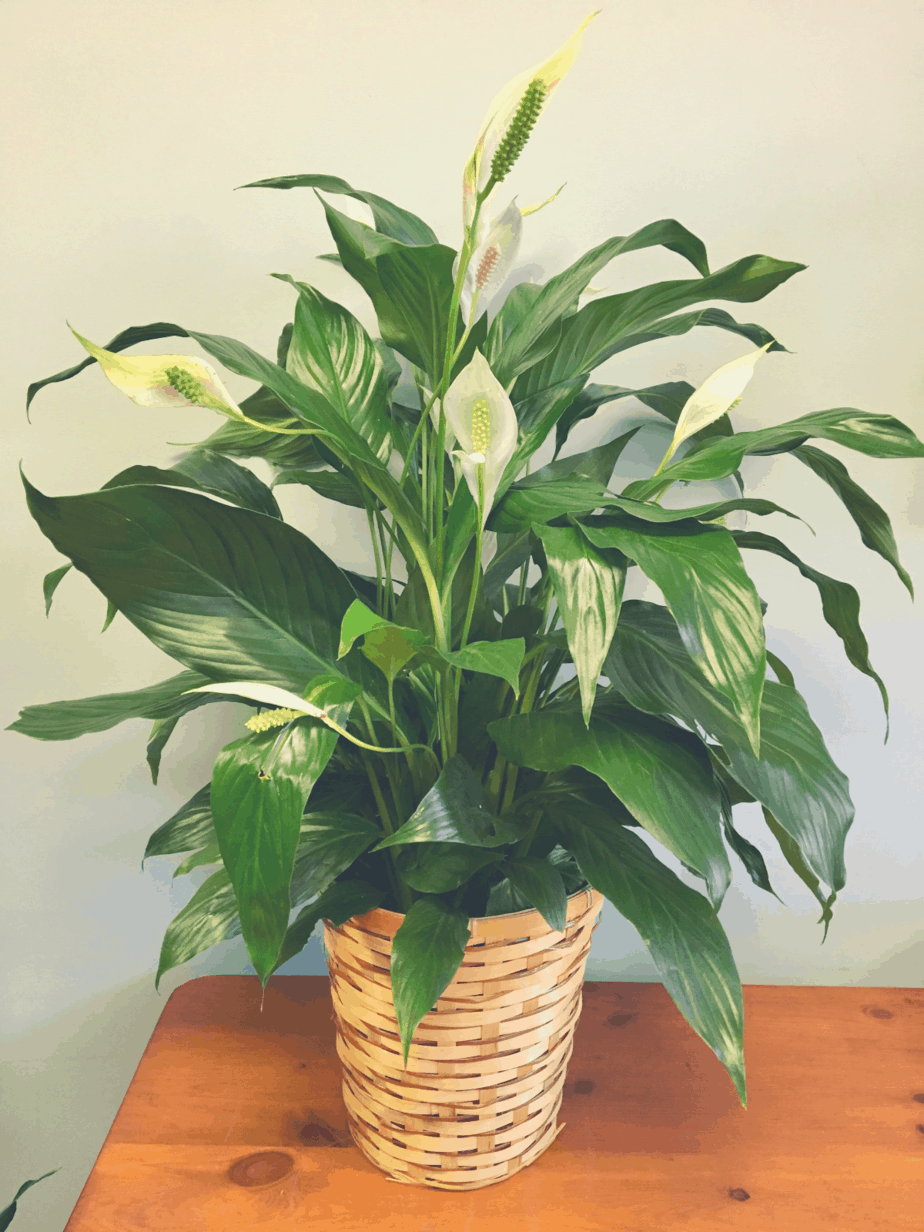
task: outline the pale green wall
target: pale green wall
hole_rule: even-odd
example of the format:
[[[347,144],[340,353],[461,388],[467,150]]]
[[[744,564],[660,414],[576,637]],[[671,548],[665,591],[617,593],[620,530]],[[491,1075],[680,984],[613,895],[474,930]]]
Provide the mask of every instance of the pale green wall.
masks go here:
[[[231,192],[247,180],[302,171],[335,173],[415,209],[451,244],[458,243],[459,179],[487,102],[510,76],[547,55],[585,16],[585,0],[169,0],[165,3],[8,0],[0,7],[7,268],[4,282],[5,482],[5,723],[21,705],[139,686],[169,675],[170,664],[122,619],[99,636],[105,603],[80,576],[66,579],[47,624],[42,616],[41,577],[58,559],[25,514],[15,463],[50,493],[94,489],[130,462],[169,463],[169,441],[190,441],[212,429],[210,414],[142,413],[91,372],[40,394],[29,428],[22,413],[25,385],[80,358],[64,320],[101,343],[126,325],[162,319],[240,338],[270,354],[293,294],[266,274],[289,271],[339,298],[371,325],[368,303],[335,267],[311,259],[332,246],[311,193]],[[510,184],[525,205],[568,183],[556,204],[527,222],[521,263],[552,273],[601,239],[674,215],[707,241],[714,268],[753,251],[806,262],[810,268],[738,318],[763,322],[794,352],[763,361],[738,423],[752,427],[843,404],[893,413],[924,433],[920,336],[921,6],[912,0],[613,0],[587,33],[581,59],[542,120]],[[170,885],[170,859],[137,870],[147,834],[208,778],[211,757],[236,729],[212,707],[189,718],[155,790],[143,765],[144,724],[53,746],[5,735],[4,1017],[10,1037],[0,1206],[22,1180],[61,1164],[62,1172],[23,1199],[16,1232],[55,1232],[64,1224],[162,1005],[151,980],[164,927],[191,890]],[[747,482],[803,514],[819,533],[768,524],[818,567],[859,584],[873,660],[893,691],[893,737],[884,749],[875,686],[847,667],[810,586],[776,560],[755,562],[774,648],[790,661],[835,757],[851,773],[858,817],[848,845],[849,884],[823,950],[813,901],[760,837],[786,911],[738,874],[723,912],[746,981],[918,985],[924,982],[919,746],[922,733],[920,620],[888,566],[859,548],[853,525],[796,461],[750,461]],[[622,384],[701,376],[742,350],[732,336],[703,330],[611,361],[602,378]],[[891,510],[905,563],[924,587],[924,467],[854,458],[851,473]],[[282,498],[323,546],[347,564],[364,561],[361,532],[343,510],[286,489]],[[593,945],[592,977],[648,979],[654,974],[631,928],[608,913]],[[623,258],[596,279],[611,292],[647,279],[689,276],[678,256],[653,252]],[[164,994],[193,973],[245,970],[243,947],[236,942],[164,980]],[[293,970],[321,970],[317,945],[292,963]]]

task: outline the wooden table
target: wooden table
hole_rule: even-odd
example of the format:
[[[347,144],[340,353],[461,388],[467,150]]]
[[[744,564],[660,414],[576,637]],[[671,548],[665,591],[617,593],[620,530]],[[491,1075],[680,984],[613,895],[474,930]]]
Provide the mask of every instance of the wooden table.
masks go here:
[[[924,1230],[924,990],[753,986],[745,988],[750,1108],[742,1111],[723,1069],[679,1016],[660,984],[588,983],[562,1108],[566,1128],[538,1163],[505,1182],[476,1192],[456,1194],[392,1183],[362,1158],[347,1137],[327,980],[323,977],[274,977],[267,988],[263,1013],[255,976],[209,976],[190,981],[171,995],[65,1232],[296,1232],[589,1232],[746,1229],[755,1232],[852,1232],[856,1229]]]

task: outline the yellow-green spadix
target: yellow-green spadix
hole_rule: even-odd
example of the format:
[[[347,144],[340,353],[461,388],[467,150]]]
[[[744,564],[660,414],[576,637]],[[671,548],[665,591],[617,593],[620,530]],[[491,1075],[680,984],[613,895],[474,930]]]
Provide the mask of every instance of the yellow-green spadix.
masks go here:
[[[109,351],[93,343],[72,329],[75,336],[87,352],[98,361],[105,375],[112,384],[138,405],[146,407],[177,407],[198,406],[219,411],[233,418],[243,418],[242,412],[211,365],[199,359],[181,354],[153,355],[130,355]]]

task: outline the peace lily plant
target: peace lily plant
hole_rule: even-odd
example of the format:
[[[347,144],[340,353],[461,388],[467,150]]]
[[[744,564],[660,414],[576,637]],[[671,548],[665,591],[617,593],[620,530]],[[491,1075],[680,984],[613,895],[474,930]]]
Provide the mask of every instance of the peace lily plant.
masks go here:
[[[310,284],[284,275],[298,298],[273,360],[234,340],[163,323],[124,330],[103,347],[76,333],[88,358],[29,389],[71,378],[91,363],[140,407],[210,407],[226,420],[171,468],[129,467],[96,492],[52,498],[24,479],[30,512],[66,561],[44,579],[47,604],[71,566],[87,575],[117,611],[183,667],[166,682],[124,693],[25,708],[12,729],[40,739],[67,739],[139,716],[154,721],[146,753],[155,782],[163,750],[182,717],[200,706],[236,700],[253,708],[239,738],[218,753],[211,781],[150,836],[145,856],[188,853],[176,874],[212,870],[166,931],[157,976],[240,933],[262,984],[305,945],[322,918],[338,925],[379,905],[405,916],[393,944],[392,984],[405,1057],[417,1025],[457,972],[472,918],[537,908],[554,931],[564,929],[567,896],[589,883],[638,929],[672,998],[745,1095],[741,983],[718,914],[736,857],[761,889],[773,894],[761,850],[735,829],[734,806],[759,801],[772,841],[821,904],[825,930],[845,879],[844,844],[853,816],[846,778],[834,764],[789,670],[765,645],[761,600],[744,564],[752,552],[776,554],[812,582],[851,663],[887,691],[869,661],[855,588],[817,571],[766,530],[729,528],[727,515],[795,517],[766,498],[699,499],[684,485],[734,478],[745,456],[789,453],[839,496],[866,546],[891,563],[910,592],[887,515],[812,437],[879,458],[924,457],[923,444],[896,418],[842,407],[739,433],[728,415],[750,379],[786,350],[767,330],[705,303],[758,301],[804,266],[755,254],[711,272],[703,242],[671,218],[603,241],[545,284],[520,284],[501,297],[530,209],[496,202],[536,122],[578,52],[582,28],[547,62],[519,76],[493,101],[464,174],[461,249],[453,251],[418,216],[330,175],[291,175],[247,187],[316,189],[343,269],[371,298],[380,338]],[[699,327],[720,328],[749,347],[696,388],[678,380],[638,389],[587,382],[597,367],[627,349]],[[284,523],[272,488],[301,483],[328,500],[366,511],[375,576],[341,569],[302,532]],[[614,491],[616,461],[633,433],[620,427],[610,405],[633,397],[677,429],[655,473]],[[594,276],[622,253],[660,245],[692,265],[695,274],[582,301]],[[238,404],[210,363],[189,354],[129,355],[132,345],[168,337],[188,338],[219,366],[258,385]],[[612,439],[583,453],[566,450],[573,426],[597,413]],[[632,569],[656,583],[664,603],[622,599]],[[375,225],[358,222],[330,203],[340,193],[368,205]],[[240,458],[269,462],[276,477],[268,486]],[[664,863],[664,852],[683,863],[697,889]],[[552,462],[529,467],[546,441],[554,443]]]

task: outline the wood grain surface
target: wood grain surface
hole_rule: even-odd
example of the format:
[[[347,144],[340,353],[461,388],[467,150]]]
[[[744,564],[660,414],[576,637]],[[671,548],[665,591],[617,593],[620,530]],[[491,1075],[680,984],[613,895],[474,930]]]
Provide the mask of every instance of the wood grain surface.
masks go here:
[[[537,1163],[499,1185],[473,1192],[453,1193],[390,1182],[359,1154],[346,1133],[328,982],[325,977],[273,977],[261,1012],[257,977],[207,976],[188,982],[171,995],[65,1232],[302,1232],[310,1227],[329,1232],[708,1232],[737,1228],[757,1232],[920,1232],[924,1227],[924,990],[748,986],[745,993],[750,1109],[742,1110],[721,1065],[685,1024],[660,984],[587,983],[561,1114],[565,1129]]]

